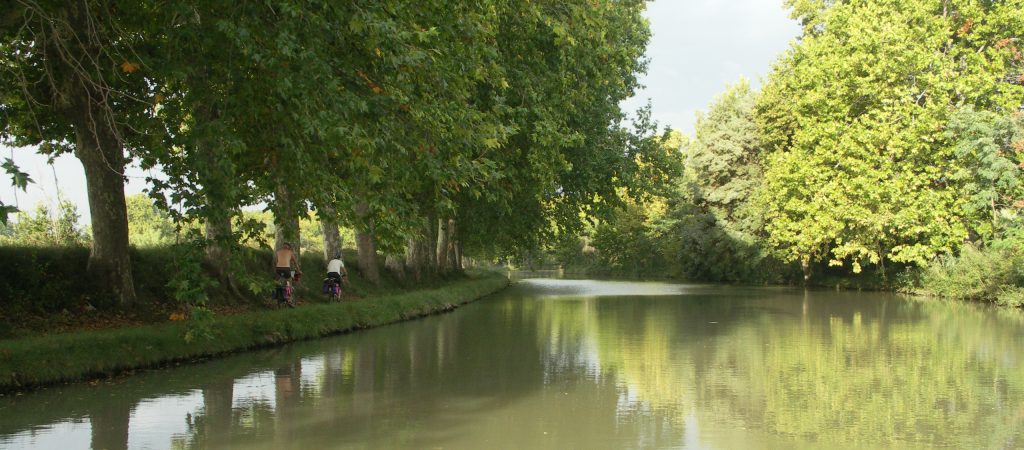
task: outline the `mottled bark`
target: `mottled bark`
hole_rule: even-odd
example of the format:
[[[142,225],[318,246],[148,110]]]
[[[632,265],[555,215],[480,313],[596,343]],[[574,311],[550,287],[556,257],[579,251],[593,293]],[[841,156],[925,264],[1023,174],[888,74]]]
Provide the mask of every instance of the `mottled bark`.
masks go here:
[[[297,259],[301,253],[301,249],[299,219],[297,210],[297,206],[287,186],[279,184],[275,191],[275,197],[276,207],[274,208],[275,216],[275,249],[280,249],[286,241],[291,243],[292,249],[295,253]]]
[[[449,243],[447,255],[448,265],[450,272],[462,272],[463,268],[461,260],[461,247],[458,240],[457,224],[454,219],[450,219],[448,223],[448,243]]]
[[[406,259],[405,264],[409,274],[415,282],[421,282],[424,276],[424,257],[423,253],[422,242],[415,238],[409,238],[407,244]]]
[[[378,260],[375,240],[373,234],[372,218],[368,230],[357,230],[356,234],[358,258],[357,262],[361,273],[365,279],[376,285],[380,283],[380,277],[378,267]]]
[[[438,273],[445,274],[451,271],[452,263],[450,256],[452,242],[450,241],[451,235],[449,231],[449,227],[452,222],[451,220],[441,219],[440,224],[438,244],[436,251],[437,259]]]
[[[207,243],[206,252],[206,260],[208,268],[215,275],[222,286],[235,296],[241,298],[243,295],[230,271],[232,251],[232,232],[231,215],[219,215],[208,218],[205,227]]]
[[[135,295],[129,251],[127,212],[124,190],[124,170],[126,162],[121,143],[114,133],[113,125],[105,113],[95,106],[95,93],[85,86],[85,82],[80,82],[75,90],[76,106],[71,112],[76,136],[75,154],[81,162],[85,171],[92,228],[92,245],[87,267],[90,277],[112,293],[121,306],[134,302]]]
[[[376,285],[380,283],[380,278],[378,268],[378,261],[376,245],[374,234],[374,226],[373,219],[369,215],[369,205],[364,201],[360,200],[355,209],[356,214],[365,225],[357,227],[356,232],[356,240],[358,255],[358,265],[361,273],[365,279]]]
[[[231,246],[227,241],[231,240],[232,231],[231,216],[218,214],[217,216],[207,218],[205,225],[205,233],[207,241],[207,245],[206,250],[207,260],[213,268],[219,272],[225,272],[229,264],[229,259],[231,255]]]
[[[321,210],[324,214],[320,216],[321,225],[323,230],[324,257],[325,261],[329,261],[341,253],[342,247],[342,239],[337,221],[333,218],[333,211],[328,207],[322,207]]]
[[[464,271],[465,265],[464,265],[462,249],[461,245],[457,239],[454,244],[454,253],[455,269],[459,272]]]
[[[389,255],[385,259],[385,268],[396,278],[400,280],[404,280],[406,276],[404,260],[404,256],[400,255],[399,256]]]
[[[417,283],[436,276],[438,268],[438,257],[437,253],[438,239],[438,225],[436,215],[431,214],[424,225],[420,228],[419,233],[408,240],[408,245],[406,263],[409,272]]]
[[[454,219],[442,219],[440,222],[439,239],[437,250],[438,271],[443,274],[462,271],[461,256],[457,236],[457,226]]]
[[[91,279],[108,291],[119,304],[124,305],[134,302],[135,294],[129,252],[127,214],[124,193],[124,170],[126,163],[123,142],[119,134],[119,126],[113,115],[115,106],[110,88],[101,75],[107,66],[99,67],[98,61],[104,60],[105,24],[90,16],[90,6],[84,0],[65,3],[66,22],[52,23],[55,27],[38,46],[46,56],[43,61],[54,93],[53,104],[58,114],[69,123],[74,134],[75,155],[82,163],[86,177],[86,186],[93,233],[92,246],[86,269]]]
[[[426,270],[428,276],[432,277],[436,277],[438,273],[438,260],[437,256],[438,236],[439,231],[437,214],[433,212],[428,215],[427,226],[424,231],[424,235],[423,250],[425,254]]]
[[[222,143],[214,136],[195,143],[192,150],[200,163],[195,165],[194,170],[202,186],[205,205],[203,213],[205,217],[206,251],[206,260],[211,269],[223,284],[235,291],[234,284],[229,274],[231,251],[235,243],[232,234],[232,221],[237,203],[230,194],[235,179],[226,173],[219,157]],[[212,105],[205,105],[196,110],[197,118],[205,123],[218,121],[221,113]],[[197,81],[206,82],[206,76],[199,76]]]

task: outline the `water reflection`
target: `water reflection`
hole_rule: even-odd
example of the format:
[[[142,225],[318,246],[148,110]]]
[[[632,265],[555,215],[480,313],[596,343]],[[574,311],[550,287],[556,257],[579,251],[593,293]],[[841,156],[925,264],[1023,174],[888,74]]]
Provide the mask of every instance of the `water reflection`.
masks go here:
[[[144,374],[97,386],[72,385],[0,400],[0,448],[83,448],[671,448],[1018,447],[1024,444],[1024,321],[1019,312],[940,303],[912,302],[886,295],[663,284],[551,280],[527,280],[504,293],[451,314],[350,335],[240,355],[203,364]]]

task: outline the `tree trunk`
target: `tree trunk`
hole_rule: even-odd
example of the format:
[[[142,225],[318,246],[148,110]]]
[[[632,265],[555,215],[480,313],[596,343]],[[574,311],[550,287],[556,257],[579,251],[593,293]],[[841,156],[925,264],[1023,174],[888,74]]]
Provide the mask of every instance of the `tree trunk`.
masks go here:
[[[219,270],[224,270],[227,266],[231,253],[230,246],[224,244],[225,239],[226,241],[232,233],[231,216],[220,216],[222,217],[208,218],[205,225],[205,232],[208,243],[206,250],[208,261],[212,264]]]
[[[206,261],[209,269],[232,294],[242,297],[230,273],[232,249],[236,243],[232,231],[232,219],[236,212],[237,200],[231,193],[232,184],[237,182],[231,171],[233,167],[223,163],[223,143],[217,135],[197,141],[191,150],[195,155],[194,173],[202,187],[203,196],[205,203],[202,214],[205,218],[206,250]],[[218,121],[221,115],[218,109],[211,103],[196,109],[197,119],[203,123],[212,123]],[[195,81],[199,83],[207,83],[206,69],[201,69],[202,75]]]
[[[436,215],[430,214],[425,224],[421,226],[418,235],[411,237],[408,242],[407,265],[416,282],[421,282],[437,275],[438,261],[438,231]]]
[[[424,267],[421,242],[415,238],[409,238],[407,243],[406,260],[406,266],[410,273],[414,281],[418,283],[422,281],[424,273],[423,269]]]
[[[329,261],[337,255],[341,255],[342,245],[339,227],[337,221],[334,217],[334,212],[332,208],[328,207],[320,207],[324,214],[320,216],[321,224],[323,231],[324,256],[325,261]]]
[[[810,255],[806,255],[801,258],[801,267],[803,274],[804,285],[805,284],[809,283],[811,276],[810,264],[810,260],[811,256]]]
[[[441,274],[445,274],[452,270],[450,254],[451,248],[450,234],[449,227],[452,222],[451,220],[441,219],[440,225],[438,245],[436,250],[438,271]]]
[[[404,281],[406,276],[403,256],[387,255],[385,259],[385,267],[393,276],[399,280]]]
[[[55,94],[54,103],[61,117],[69,122],[74,133],[76,156],[82,164],[86,175],[87,191],[93,233],[92,245],[86,269],[91,279],[112,294],[114,299],[122,306],[134,302],[136,297],[129,254],[127,214],[124,193],[124,170],[126,162],[122,140],[119,135],[109,88],[98,73],[111,69],[98,63],[105,58],[101,34],[107,24],[90,16],[89,5],[83,1],[65,3],[66,22],[55,24],[58,28],[44,37],[45,41],[39,42],[41,50],[51,56],[43,61]]]
[[[217,142],[198,143],[193,150],[198,154],[199,163],[195,170],[200,183],[203,187],[205,225],[206,243],[206,260],[208,268],[225,288],[235,296],[241,298],[243,296],[231,274],[231,263],[232,249],[237,243],[232,232],[232,219],[236,213],[237,199],[229,195],[230,188],[227,184],[236,182],[230,174],[224,173],[227,169],[218,160],[215,149],[219,148]],[[205,114],[208,121],[216,120],[218,114],[208,109],[204,109],[199,112]]]
[[[209,217],[206,222],[205,229],[207,242],[206,253],[206,260],[210,270],[215,274],[221,284],[234,296],[241,298],[244,297],[230,271],[232,253],[231,248],[232,232],[231,215],[222,215],[218,214],[217,217]]]
[[[460,273],[463,271],[461,249],[458,239],[457,226],[455,219],[449,219],[448,229],[449,237],[448,236],[449,248],[448,255],[447,255],[449,267],[451,271]]]
[[[76,155],[81,162],[85,171],[92,228],[92,246],[87,267],[88,276],[100,283],[113,294],[119,304],[126,305],[135,301],[135,295],[129,251],[127,212],[124,190],[124,177],[125,159],[122,147],[105,113],[98,108],[94,108],[89,89],[80,85],[75,93],[78,98],[73,119],[76,137]]]
[[[439,264],[437,249],[438,245],[439,223],[436,212],[431,212],[428,216],[427,224],[424,235],[424,253],[426,257],[426,267],[427,275],[432,278],[437,277]]]
[[[358,265],[361,273],[365,279],[376,285],[380,283],[376,245],[374,238],[374,223],[372,217],[369,217],[369,206],[363,199],[355,207],[357,216],[367,225],[357,227],[356,234],[358,257]]]
[[[461,245],[457,240],[454,245],[454,249],[455,267],[458,272],[463,272],[465,268],[464,259]]]
[[[297,259],[301,253],[301,248],[299,220],[296,206],[294,201],[287,186],[278,183],[275,193],[275,200],[277,204],[274,210],[275,214],[275,249],[280,249],[285,242],[290,243]]]

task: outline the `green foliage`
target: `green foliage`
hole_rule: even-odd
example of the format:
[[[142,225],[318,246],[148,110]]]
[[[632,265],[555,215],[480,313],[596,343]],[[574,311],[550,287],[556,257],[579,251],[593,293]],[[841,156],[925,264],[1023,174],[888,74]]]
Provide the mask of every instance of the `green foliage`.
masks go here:
[[[14,187],[23,191],[27,189],[27,184],[33,182],[28,174],[20,170],[11,159],[7,158],[1,166],[10,178]],[[9,215],[18,212],[16,206],[6,205],[0,200],[0,225],[7,225]]]
[[[88,259],[89,249],[81,246],[63,247],[44,246],[34,247],[0,245],[0,255],[6,263],[0,269],[0,318],[24,321],[31,317],[44,317],[56,322],[64,310],[76,315],[90,308],[107,309],[112,308],[116,302],[84,270]],[[146,303],[155,304],[170,296],[166,289],[169,275],[175,270],[170,253],[167,249],[146,249],[132,252],[133,268],[139,280],[139,295]]]
[[[603,199],[601,209],[590,210],[585,217],[595,221],[597,225],[583,229],[562,229],[553,253],[557,261],[573,270],[582,270],[593,273],[638,276],[664,276],[674,274],[669,268],[671,258],[665,258],[662,247],[662,230],[656,226],[666,214],[666,198],[672,195],[666,187],[671,179],[682,173],[682,160],[680,151],[684,138],[679,132],[667,131],[661,135],[639,132],[644,129],[653,130],[653,124],[640,124],[630,148],[645,148],[632,154],[637,158],[636,177],[617,189],[614,198]]]
[[[644,205],[631,203],[615,213],[612,219],[599,224],[594,232],[592,244],[597,251],[597,264],[592,271],[599,272],[622,274],[633,276],[663,274],[666,267],[665,261],[661,258],[655,237],[650,232],[648,224],[648,214]]]
[[[954,152],[957,167],[950,178],[960,186],[965,216],[971,225],[971,231],[986,243],[1004,237],[1007,230],[1022,227],[1020,213],[1024,205],[1024,174],[1021,169],[1024,162],[1024,115],[1017,113],[1006,115],[967,108],[952,115],[945,136],[955,143]]]
[[[641,117],[635,130],[626,127],[618,104],[635,90],[649,33],[641,1],[445,1],[323,2],[319,0],[273,0],[265,2],[118,2],[117,8],[92,0],[18,4],[0,24],[0,95],[5,113],[0,121],[0,137],[17,144],[36,145],[48,155],[74,151],[77,156],[102,156],[118,173],[124,160],[133,158],[145,169],[159,168],[165,176],[150,179],[152,200],[183,230],[207,226],[210,249],[230,250],[242,239],[267,242],[241,211],[265,205],[284,239],[307,236],[306,249],[319,250],[319,228],[300,221],[313,210],[346,227],[371,231],[378,247],[394,255],[423,233],[425,223],[457,217],[461,250],[509,254],[520,248],[538,248],[554,221],[561,228],[580,228],[582,213],[609,209],[618,200],[615,189],[657,179],[659,147],[649,141],[650,121]],[[138,246],[162,245],[168,238],[166,220],[133,198],[131,240]],[[117,229],[119,218],[96,225]]]
[[[702,193],[695,183],[685,178],[679,181],[674,195],[668,204],[667,214],[654,224],[660,239],[660,247],[671,266],[672,273],[685,279],[715,281],[759,283],[779,283],[792,279],[791,270],[770,256],[756,236],[739,230],[736,224],[721,219],[707,208],[706,203],[700,201]]]
[[[12,181],[12,186],[23,191],[27,189],[27,185],[33,181],[27,173],[21,171],[10,158],[5,158],[4,164],[0,165],[10,177]]]
[[[929,266],[923,275],[921,293],[953,299],[993,302],[1009,306],[1021,306],[1021,294],[1024,290],[1024,256],[1019,247],[1004,249],[987,248],[982,249],[969,245],[963,248],[958,256],[943,257],[935,264]]]
[[[996,303],[1001,306],[1015,308],[1019,308],[1024,307],[1024,287],[1017,285],[1006,285],[1008,286],[1003,286],[996,298]]]
[[[72,203],[67,201],[61,201],[56,211],[52,211],[48,206],[42,203],[38,204],[34,213],[18,213],[16,222],[0,225],[0,245],[15,246],[48,247],[79,247],[88,244],[88,238],[81,228],[77,224],[79,217],[76,206]]]
[[[672,179],[661,181],[655,195],[637,203],[626,201],[626,208],[598,226],[593,241],[603,269],[623,273],[640,273],[669,275],[695,280],[761,282],[782,282],[788,274],[782,265],[768,255],[759,239],[762,226],[758,205],[751,200],[762,180],[762,147],[753,115],[756,96],[746,80],[741,80],[716,99],[707,113],[699,116],[694,139],[690,140],[678,134],[662,143],[681,167],[671,173]]]
[[[1009,81],[1020,68],[1019,52],[1013,43],[1024,15],[1021,1],[981,3],[967,1],[877,2],[793,2],[797,15],[813,19],[803,38],[778,63],[759,100],[756,116],[767,151],[764,185],[758,198],[764,207],[768,244],[786,261],[800,261],[805,267],[822,260],[858,272],[867,265],[883,270],[886,261],[925,265],[937,255],[954,253],[967,236],[959,187],[953,176],[964,168],[957,165],[956,137],[943,134],[953,111],[966,104],[978,110],[1005,114],[1021,106],[1024,86]]]
[[[174,242],[176,233],[175,226],[169,214],[159,208],[144,194],[134,194],[126,197],[129,232],[129,240],[132,245],[142,248],[168,246]]]
[[[706,208],[721,222],[738,231],[748,234],[757,233],[761,228],[760,218],[749,201],[761,183],[763,167],[761,142],[753,115],[756,96],[746,79],[741,79],[737,84],[727,87],[726,91],[715,100],[707,114],[699,114],[695,130],[695,139],[686,147],[687,167],[691,172],[691,178],[699,194],[695,201]]]
[[[24,247],[0,246],[0,254],[5,262],[0,279],[0,307],[4,308],[4,316],[11,317],[32,312],[55,313],[64,309],[75,310],[79,305],[80,299],[91,291],[91,285],[86,277],[79,275],[86,263],[89,250],[83,247],[62,248],[46,247]]]
[[[216,281],[203,270],[202,263],[205,257],[205,247],[202,240],[194,238],[172,247],[173,263],[176,269],[171,275],[168,285],[172,292],[175,299],[181,304],[191,309],[206,307],[209,299],[209,292],[217,285]]]
[[[502,70],[502,81],[477,95],[477,101],[493,106],[509,135],[494,149],[484,148],[475,153],[489,160],[493,171],[478,190],[459,189],[457,202],[462,241],[467,252],[485,255],[534,252],[561,234],[575,234],[584,227],[584,217],[607,217],[620,202],[618,189],[629,186],[641,194],[644,181],[665,180],[661,141],[646,111],[641,111],[631,130],[626,128],[618,103],[632,95],[637,85],[636,74],[644,69],[643,51],[651,32],[641,15],[645,2],[633,1],[620,2],[528,2],[514,1],[500,2],[496,27],[498,46],[495,61]]]

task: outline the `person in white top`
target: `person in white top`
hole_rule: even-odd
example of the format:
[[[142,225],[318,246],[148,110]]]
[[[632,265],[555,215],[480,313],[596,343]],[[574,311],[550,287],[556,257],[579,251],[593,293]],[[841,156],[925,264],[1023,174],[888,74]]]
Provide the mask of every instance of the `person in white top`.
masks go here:
[[[327,278],[331,278],[336,280],[340,283],[344,283],[347,287],[348,283],[347,276],[347,271],[339,253],[327,264]]]

